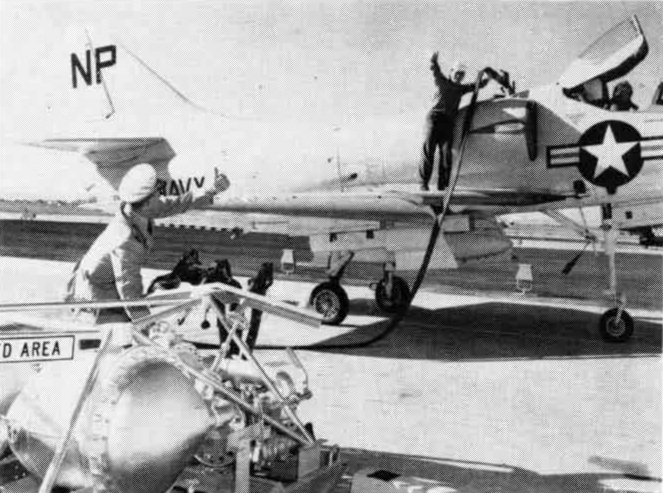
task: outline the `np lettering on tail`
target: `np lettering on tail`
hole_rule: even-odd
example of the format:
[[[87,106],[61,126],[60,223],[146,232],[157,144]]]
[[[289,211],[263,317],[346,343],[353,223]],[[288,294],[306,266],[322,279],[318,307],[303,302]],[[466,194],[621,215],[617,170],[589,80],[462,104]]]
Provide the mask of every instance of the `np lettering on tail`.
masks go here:
[[[89,86],[93,84],[92,75],[93,75],[92,54],[89,48],[85,53],[85,63],[83,64],[75,52],[71,54],[72,85],[75,90],[78,86],[78,73],[82,77],[83,81]],[[117,51],[115,45],[108,45],[94,49],[94,67],[96,75],[96,84],[102,84],[102,69],[115,65],[117,58]]]

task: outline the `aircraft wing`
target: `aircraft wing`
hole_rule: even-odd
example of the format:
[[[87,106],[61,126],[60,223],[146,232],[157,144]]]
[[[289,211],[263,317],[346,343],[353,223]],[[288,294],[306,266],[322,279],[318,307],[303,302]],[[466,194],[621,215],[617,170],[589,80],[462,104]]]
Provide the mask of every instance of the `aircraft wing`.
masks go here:
[[[418,192],[386,191],[354,193],[350,192],[289,194],[235,198],[229,198],[219,195],[208,209],[227,212],[272,214],[359,220],[399,220],[403,221],[429,218],[432,214],[430,206],[442,205],[446,192]],[[474,209],[499,210],[527,206],[531,206],[563,200],[567,197],[546,192],[511,190],[458,188],[451,197],[451,206]]]
[[[545,203],[560,201],[566,199],[564,195],[551,193],[543,190],[529,190],[485,188],[466,188],[458,187],[452,196],[451,200],[451,204],[460,206],[482,208],[493,206],[509,207],[530,206],[539,205]],[[425,205],[434,205],[441,204],[446,192],[420,192],[416,194]]]

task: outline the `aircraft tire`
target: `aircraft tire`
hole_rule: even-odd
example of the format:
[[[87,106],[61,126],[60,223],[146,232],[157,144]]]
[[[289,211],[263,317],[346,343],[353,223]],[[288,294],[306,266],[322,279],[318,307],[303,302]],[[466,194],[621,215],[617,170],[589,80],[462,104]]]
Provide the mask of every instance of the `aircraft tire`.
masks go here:
[[[393,297],[388,296],[384,280],[381,280],[377,283],[375,291],[375,301],[382,311],[389,313],[395,313],[407,305],[411,295],[407,282],[402,277],[394,276],[392,281],[393,285]]]
[[[322,323],[328,325],[338,325],[343,322],[349,312],[349,299],[346,292],[342,286],[337,282],[328,281],[317,285],[313,290],[310,297],[310,306],[317,312],[323,315]]]
[[[623,309],[619,324],[615,323],[618,308],[612,308],[603,314],[599,322],[599,330],[602,337],[606,342],[619,343],[626,342],[632,335],[634,331],[634,321],[628,312]]]

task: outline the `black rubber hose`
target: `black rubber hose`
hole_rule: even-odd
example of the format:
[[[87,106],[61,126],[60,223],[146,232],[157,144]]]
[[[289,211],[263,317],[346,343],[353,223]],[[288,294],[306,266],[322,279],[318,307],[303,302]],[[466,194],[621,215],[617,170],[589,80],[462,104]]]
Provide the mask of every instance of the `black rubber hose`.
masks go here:
[[[291,345],[287,346],[279,345],[256,345],[253,349],[274,350],[284,349],[287,347],[297,350],[325,350],[344,349],[363,348],[375,343],[387,336],[396,328],[407,314],[417,292],[424,278],[434,250],[437,239],[441,230],[442,221],[444,216],[441,214],[436,216],[430,235],[425,255],[412,287],[411,294],[407,302],[389,321],[386,327],[379,333],[372,337],[365,340],[352,343],[339,344],[321,343],[315,343],[307,345]],[[186,341],[195,345],[197,349],[219,349],[219,344],[202,343],[191,341]]]
[[[428,244],[425,255],[412,287],[411,294],[405,305],[390,319],[388,324],[381,332],[374,336],[365,340],[352,343],[336,344],[315,343],[310,345],[288,346],[294,349],[319,350],[346,349],[361,348],[366,347],[382,339],[392,332],[400,323],[407,314],[417,292],[426,274],[430,260],[434,251],[437,239],[441,230],[441,220],[436,216],[430,235]],[[258,345],[255,349],[285,349],[285,346],[273,345]]]
[[[451,197],[459,179],[460,171],[471,123],[476,105],[481,80],[485,70],[478,73],[472,98],[465,116],[462,129],[462,139],[456,173],[445,197],[441,208],[437,209],[433,207],[434,217],[434,223],[431,229],[428,243],[423,260],[413,284],[410,296],[406,303],[389,321],[386,327],[378,334],[365,340],[352,343],[338,344],[325,344],[324,342],[307,345],[293,345],[289,346],[277,345],[257,345],[254,349],[275,350],[289,348],[299,350],[330,350],[363,348],[373,344],[384,338],[397,328],[400,323],[407,314],[427,272],[428,268],[443,222],[448,210]],[[191,342],[199,349],[218,349],[220,345],[212,344]]]

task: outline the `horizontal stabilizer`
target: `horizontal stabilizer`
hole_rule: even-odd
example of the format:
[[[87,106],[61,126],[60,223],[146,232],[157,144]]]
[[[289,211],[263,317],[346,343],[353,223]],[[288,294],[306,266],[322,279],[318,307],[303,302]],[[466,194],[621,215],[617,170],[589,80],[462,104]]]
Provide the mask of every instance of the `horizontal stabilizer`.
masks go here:
[[[154,166],[159,176],[164,179],[168,177],[167,165],[176,154],[166,139],[159,137],[139,137],[135,138],[65,138],[49,139],[26,143],[27,145],[70,152],[74,152],[82,155],[95,164],[99,173],[114,189],[118,189],[120,182],[127,171],[137,164],[146,163]]]
[[[28,142],[27,145],[78,153],[84,156],[99,167],[124,166],[130,167],[136,164],[143,163],[155,164],[169,161],[176,155],[166,139],[159,137],[149,137],[145,138],[93,138],[49,139],[33,142]]]

